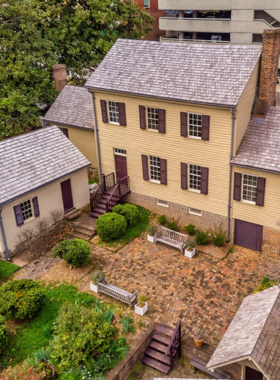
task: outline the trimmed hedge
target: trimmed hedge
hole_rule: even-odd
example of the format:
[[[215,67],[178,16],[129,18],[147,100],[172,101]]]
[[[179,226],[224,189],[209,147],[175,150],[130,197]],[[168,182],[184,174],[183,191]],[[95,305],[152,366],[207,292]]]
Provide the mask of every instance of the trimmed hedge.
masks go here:
[[[59,257],[66,261],[71,267],[78,267],[87,265],[89,261],[90,248],[87,242],[81,239],[77,239],[71,240],[67,240],[63,241],[56,245],[53,249],[53,257]]]
[[[44,296],[42,289],[39,283],[32,280],[23,279],[21,280],[14,280],[7,283],[1,286],[0,291],[0,315],[8,319],[22,319],[31,318],[34,316],[41,306]]]
[[[112,211],[125,217],[127,224],[128,227],[134,227],[139,222],[140,218],[140,213],[138,209],[135,205],[132,205],[127,203],[127,204],[122,205],[118,204],[115,206],[114,206]]]
[[[127,223],[125,217],[115,212],[111,212],[113,213],[108,213],[104,214],[97,219],[97,224],[96,222],[97,229],[97,233],[103,242],[110,242],[121,238],[125,235],[127,228]]]

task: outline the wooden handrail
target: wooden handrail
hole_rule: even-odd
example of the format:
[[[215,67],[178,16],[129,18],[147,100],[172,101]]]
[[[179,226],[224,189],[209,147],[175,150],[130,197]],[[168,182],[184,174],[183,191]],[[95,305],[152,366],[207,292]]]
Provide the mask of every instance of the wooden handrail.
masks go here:
[[[106,202],[106,214],[108,211],[109,202],[110,202],[112,197],[116,195],[116,191],[119,187],[119,183],[117,183],[114,188],[110,196]]]

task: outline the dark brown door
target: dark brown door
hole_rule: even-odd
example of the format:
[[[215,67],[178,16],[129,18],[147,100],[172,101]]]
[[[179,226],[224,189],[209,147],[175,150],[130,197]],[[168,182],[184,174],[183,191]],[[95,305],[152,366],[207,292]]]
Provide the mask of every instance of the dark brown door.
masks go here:
[[[73,205],[73,199],[72,195],[71,184],[70,179],[67,180],[61,183],[62,198],[63,198],[64,211],[65,213],[69,211],[74,208]]]
[[[116,170],[116,174],[117,180],[120,180],[127,176],[127,163],[126,158],[125,156],[115,155]]]
[[[263,226],[252,223],[251,223],[236,219],[235,222],[235,229],[234,244],[250,249],[260,252],[262,251],[263,230]]]
[[[246,369],[246,371],[245,380],[263,380],[263,374],[261,372],[257,371],[256,370],[249,367],[245,367]]]

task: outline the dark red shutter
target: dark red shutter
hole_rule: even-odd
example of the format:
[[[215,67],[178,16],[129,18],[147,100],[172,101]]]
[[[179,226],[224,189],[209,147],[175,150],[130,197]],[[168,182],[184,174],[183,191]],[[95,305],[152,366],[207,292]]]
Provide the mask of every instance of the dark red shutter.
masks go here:
[[[140,124],[140,128],[145,130],[146,128],[146,110],[144,106],[139,106],[139,112]]]
[[[148,161],[148,157],[146,155],[142,155],[142,163],[143,175],[143,179],[146,181],[150,180],[149,179]]]
[[[258,177],[257,192],[256,201],[256,205],[260,206],[264,206],[265,187],[266,183],[266,178],[264,178]]]
[[[68,129],[66,128],[62,128],[62,131],[64,135],[68,138],[69,138]]]
[[[33,206],[34,212],[34,216],[37,217],[40,215],[39,206],[38,204],[38,200],[37,196],[33,198],[32,199]]]
[[[181,163],[181,188],[187,190],[188,188],[188,165],[185,163]]]
[[[158,109],[158,131],[161,133],[165,133],[166,131],[166,111],[162,109]]]
[[[187,121],[188,117],[188,114],[184,112],[181,112],[181,136],[186,137],[188,136],[188,125]]]
[[[210,122],[210,116],[203,115],[202,118],[202,132],[201,136],[202,140],[209,140],[209,136]]]
[[[239,173],[234,173],[234,194],[233,199],[239,201],[241,200],[241,189],[242,175]]]
[[[125,104],[123,103],[118,103],[119,117],[119,122],[121,126],[126,126],[126,119]]]
[[[16,205],[15,207],[14,205],[14,212],[16,220],[17,227],[18,226],[20,226],[24,224],[24,221],[21,207],[20,205]]]
[[[165,159],[160,159],[160,176],[161,184],[167,185],[167,160]]]
[[[100,100],[101,106],[102,115],[102,119],[103,123],[108,123],[107,107],[107,105],[105,100]]]
[[[201,194],[203,194],[207,195],[208,193],[208,184],[209,170],[208,168],[202,167],[201,170]]]

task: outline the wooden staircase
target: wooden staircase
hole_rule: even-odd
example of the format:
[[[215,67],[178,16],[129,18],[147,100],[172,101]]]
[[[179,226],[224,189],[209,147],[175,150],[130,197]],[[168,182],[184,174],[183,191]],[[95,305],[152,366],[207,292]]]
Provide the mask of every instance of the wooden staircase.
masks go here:
[[[152,338],[145,353],[145,355],[141,362],[152,367],[166,374],[172,369],[174,358],[178,352],[179,359],[181,356],[181,340],[182,336],[181,329],[181,320],[179,320],[175,329],[168,326],[161,324],[157,325],[153,333]]]
[[[109,191],[105,191],[102,195],[98,202],[95,205],[93,210],[90,214],[91,217],[98,219],[98,217],[108,212],[111,212],[113,207],[118,203],[121,198],[119,195],[114,195],[111,197],[111,193]],[[107,203],[110,198],[110,196],[111,198],[111,201],[107,209]]]

